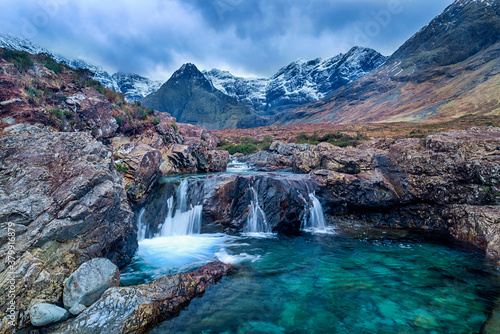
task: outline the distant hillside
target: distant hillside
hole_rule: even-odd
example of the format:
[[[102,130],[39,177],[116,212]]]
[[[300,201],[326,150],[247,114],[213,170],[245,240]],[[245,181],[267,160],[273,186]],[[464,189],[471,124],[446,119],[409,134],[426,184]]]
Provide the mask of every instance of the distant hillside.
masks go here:
[[[274,119],[274,124],[301,124],[319,122],[343,124],[350,123],[413,121],[428,121],[432,122],[448,120],[470,114],[485,115],[500,115],[500,5],[498,0],[458,0],[417,33],[395,52],[385,64],[366,76],[343,87],[324,99],[297,109],[284,117]]]

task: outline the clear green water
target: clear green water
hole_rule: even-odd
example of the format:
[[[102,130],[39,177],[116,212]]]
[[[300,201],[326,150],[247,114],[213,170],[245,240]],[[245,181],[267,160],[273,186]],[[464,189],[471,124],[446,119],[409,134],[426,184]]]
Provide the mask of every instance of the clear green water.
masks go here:
[[[280,237],[263,239],[242,237],[231,241],[225,252],[245,260],[239,263],[239,270],[208,290],[202,298],[195,299],[179,316],[163,322],[148,333],[478,333],[486,320],[499,291],[495,268],[479,254],[426,237],[368,230],[348,234],[328,235],[305,235],[292,238]]]

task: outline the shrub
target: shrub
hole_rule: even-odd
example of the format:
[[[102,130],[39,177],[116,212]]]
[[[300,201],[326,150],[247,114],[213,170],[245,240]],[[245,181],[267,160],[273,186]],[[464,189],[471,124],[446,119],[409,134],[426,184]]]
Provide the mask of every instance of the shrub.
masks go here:
[[[295,142],[299,144],[307,144],[316,145],[322,142],[327,142],[333,145],[341,147],[351,146],[355,147],[368,138],[365,135],[358,133],[354,136],[347,135],[340,132],[326,134],[322,137],[318,137],[318,134],[308,135],[305,133],[301,133],[295,138]]]
[[[161,122],[160,118],[156,118],[156,117],[152,119],[152,123],[155,125],[159,124]]]
[[[13,62],[15,66],[18,71],[24,72],[28,70],[29,68],[33,66],[33,62],[29,53],[22,51],[8,50],[4,50],[1,56],[7,61]]]
[[[51,57],[47,55],[46,55],[44,61],[43,59],[42,63],[47,69],[51,70],[55,73],[57,74],[63,71],[64,68],[65,67],[56,61]]]
[[[63,119],[64,115],[63,111],[59,109],[49,109],[49,113],[59,119]]]
[[[115,101],[119,100],[119,93],[116,92],[110,89],[106,89],[105,88],[104,93],[106,100],[112,103],[117,102]]]
[[[169,125],[171,125],[175,132],[178,132],[178,127],[176,123],[174,122],[173,122]]]
[[[227,150],[230,154],[241,153],[245,155],[253,154],[254,153],[258,151],[258,149],[257,145],[251,144],[238,144],[236,145],[228,145],[230,146],[224,148],[224,150]]]
[[[27,97],[31,99],[32,99],[36,97],[41,97],[43,94],[43,92],[35,88],[30,87],[27,92]]]
[[[128,166],[124,163],[115,163],[115,165],[117,169],[118,172],[122,173],[126,173],[128,170]]]
[[[125,117],[124,119],[123,115],[118,115],[120,116],[115,117],[115,119],[118,125],[121,127],[125,124]]]

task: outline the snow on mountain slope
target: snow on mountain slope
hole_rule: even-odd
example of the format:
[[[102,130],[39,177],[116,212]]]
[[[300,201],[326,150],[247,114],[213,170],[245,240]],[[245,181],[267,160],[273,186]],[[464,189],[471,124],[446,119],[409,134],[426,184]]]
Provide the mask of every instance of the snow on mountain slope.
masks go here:
[[[217,69],[214,69],[202,72],[212,84],[217,89],[225,94],[235,98],[246,105],[251,107],[255,110],[265,110],[267,105],[266,100],[266,87],[268,83],[268,79],[260,78],[245,78],[234,76],[230,72]]]
[[[236,77],[228,72],[215,69],[203,72],[216,88],[242,102],[257,111],[264,112],[277,107],[286,106],[295,106],[319,100],[344,85],[361,77],[382,65],[388,59],[371,48],[354,47],[347,53],[323,60],[319,58],[307,61],[301,60],[293,62],[282,68],[269,79],[252,79]]]
[[[24,51],[33,54],[39,54],[44,53],[49,55],[59,62],[64,62],[74,69],[87,69],[94,73],[93,79],[99,82],[104,86],[118,92],[125,94],[127,101],[132,102],[138,100],[159,89],[162,83],[159,81],[154,81],[136,74],[127,74],[119,72],[111,75],[101,67],[90,63],[81,59],[71,60],[57,54],[51,52],[37,45],[26,39],[11,35],[4,35],[0,34],[0,47],[12,50]]]

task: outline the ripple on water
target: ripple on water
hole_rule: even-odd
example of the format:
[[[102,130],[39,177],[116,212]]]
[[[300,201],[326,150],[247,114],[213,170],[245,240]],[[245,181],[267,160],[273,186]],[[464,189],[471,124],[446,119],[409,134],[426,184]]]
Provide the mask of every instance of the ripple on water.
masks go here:
[[[155,333],[478,333],[500,290],[494,268],[483,256],[424,238],[406,235],[386,237],[363,232],[363,237],[344,235],[304,235],[294,238],[273,237],[265,238],[214,236],[212,240],[194,239],[202,251],[193,249],[183,254],[197,262],[199,255],[239,264],[240,269],[209,289],[201,299],[196,299],[177,317],[166,321],[149,331]],[[169,263],[157,261],[154,252],[169,249],[149,244],[149,259],[157,263]]]

